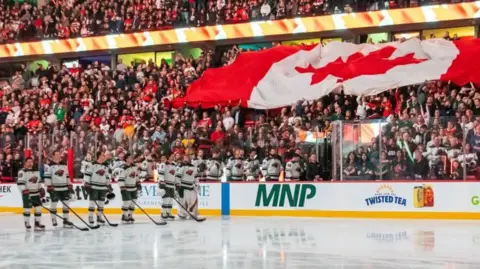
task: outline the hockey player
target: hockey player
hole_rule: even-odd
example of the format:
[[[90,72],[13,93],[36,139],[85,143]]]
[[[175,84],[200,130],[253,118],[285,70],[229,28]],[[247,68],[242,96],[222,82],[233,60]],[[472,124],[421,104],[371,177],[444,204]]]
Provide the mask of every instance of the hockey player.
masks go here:
[[[236,150],[234,154],[234,158],[229,161],[226,167],[226,172],[227,180],[230,181],[242,181],[244,178],[244,162],[241,150]]]
[[[83,175],[85,179],[85,173],[89,168],[92,164],[92,158],[93,160],[91,153],[87,153],[85,159],[83,160],[81,164],[81,169],[80,171]]]
[[[142,182],[146,180],[148,176],[148,169],[149,165],[151,162],[151,157],[147,156],[148,157],[140,156],[134,161],[137,162],[139,165],[139,177]]]
[[[172,209],[173,199],[176,187],[180,183],[177,182],[175,177],[176,169],[176,163],[166,160],[160,164],[157,169],[159,182],[159,186],[164,192],[162,196],[162,206],[161,215],[162,219],[166,220],[170,219],[171,220],[176,218],[171,214]]]
[[[200,149],[199,149],[197,153],[197,157],[196,158],[192,160],[192,164],[194,165],[198,172],[197,175],[197,180],[200,181],[204,180],[205,179],[206,169],[206,162],[204,158],[204,151]]]
[[[302,168],[299,161],[300,160],[300,156],[296,154],[294,154],[291,160],[287,162],[285,172],[285,181],[298,181],[302,172]]]
[[[97,209],[97,222],[101,224],[105,223],[103,213],[104,206],[105,202],[105,198],[107,193],[111,188],[111,176],[109,171],[108,162],[107,156],[103,152],[99,152],[96,163],[93,164],[86,170],[84,179],[85,181],[85,188],[89,194],[89,201],[88,216],[90,224],[94,224],[94,214],[96,205],[98,204]]]
[[[139,175],[139,166],[133,163],[134,157],[128,153],[125,157],[126,162],[122,166],[118,168],[118,182],[121,192],[122,199],[123,203],[122,208],[122,221],[128,223],[132,223],[135,221],[133,217],[133,213],[135,209],[135,203],[137,198],[138,190],[141,189],[141,185]]]
[[[275,149],[271,149],[270,151],[270,155],[266,158],[264,160],[261,168],[262,174],[265,178],[266,181],[278,181],[282,170],[283,170],[281,158],[280,156],[276,154],[276,150]]]
[[[223,166],[221,161],[219,157],[219,153],[217,151],[213,151],[212,154],[212,158],[208,159],[206,163],[206,179],[210,181],[220,181],[223,174]]]
[[[260,162],[257,157],[256,151],[254,149],[249,153],[249,157],[244,163],[245,172],[246,180],[249,181],[253,181],[257,180],[257,178],[260,172]]]
[[[17,184],[19,189],[22,194],[22,198],[24,211],[24,221],[26,229],[29,230],[31,229],[30,220],[30,213],[33,205],[34,209],[35,222],[34,231],[41,231],[45,229],[45,226],[41,224],[41,200],[42,192],[44,195],[44,190],[41,185],[40,181],[40,173],[33,170],[33,159],[29,157],[25,159],[25,163],[24,168],[19,171],[18,174]]]
[[[45,167],[44,179],[47,191],[50,194],[51,204],[50,210],[53,227],[57,226],[57,222],[56,217],[58,200],[64,203],[62,212],[65,219],[63,223],[64,228],[72,228],[72,225],[69,221],[69,211],[68,207],[70,199],[70,195],[74,193],[72,184],[69,177],[68,168],[65,162],[62,161],[61,152],[57,150],[54,150],[52,159]]]
[[[178,189],[179,197],[179,202],[189,211],[192,216],[198,216],[198,199],[197,188],[199,185],[196,175],[198,171],[196,167],[190,162],[190,157],[187,155],[185,155],[182,163],[177,170],[175,175],[177,182],[180,182],[180,188]],[[179,218],[184,219],[188,218],[189,214],[180,206],[178,214]]]
[[[112,181],[117,181],[119,180],[118,177],[122,167],[124,166],[125,162],[125,154],[120,148],[118,151],[117,149],[117,154],[115,158],[113,160],[111,164],[112,177]]]

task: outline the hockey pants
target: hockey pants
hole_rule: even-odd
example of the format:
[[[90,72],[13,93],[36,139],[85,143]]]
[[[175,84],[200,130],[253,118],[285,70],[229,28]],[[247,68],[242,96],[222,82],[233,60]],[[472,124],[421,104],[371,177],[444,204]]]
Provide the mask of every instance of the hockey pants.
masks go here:
[[[198,215],[198,196],[197,192],[195,188],[190,189],[186,188],[182,188],[184,189],[180,191],[184,193],[180,197],[179,201],[190,213],[191,215],[196,216]],[[178,215],[183,218],[185,217],[189,217],[189,215],[183,208],[179,206],[179,211]]]

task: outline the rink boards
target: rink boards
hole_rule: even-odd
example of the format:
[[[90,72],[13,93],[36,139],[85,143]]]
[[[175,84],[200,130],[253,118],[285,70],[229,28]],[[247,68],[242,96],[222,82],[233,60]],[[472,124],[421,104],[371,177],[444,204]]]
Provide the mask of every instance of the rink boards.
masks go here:
[[[436,181],[428,182],[385,182],[378,182],[280,183],[202,183],[199,189],[199,201],[200,215],[265,216],[322,217],[389,218],[455,219],[480,219],[480,183],[472,182],[440,182]],[[10,212],[21,213],[21,195],[15,184],[0,184],[0,212]],[[162,201],[157,184],[143,184],[137,203],[152,214],[159,214]],[[71,207],[80,213],[86,213],[88,205],[88,195],[81,184],[74,184],[76,201],[72,202]],[[117,198],[110,202],[105,207],[106,213],[119,215],[122,202],[119,188],[115,183],[113,187]],[[45,206],[49,207],[49,198],[47,194]]]

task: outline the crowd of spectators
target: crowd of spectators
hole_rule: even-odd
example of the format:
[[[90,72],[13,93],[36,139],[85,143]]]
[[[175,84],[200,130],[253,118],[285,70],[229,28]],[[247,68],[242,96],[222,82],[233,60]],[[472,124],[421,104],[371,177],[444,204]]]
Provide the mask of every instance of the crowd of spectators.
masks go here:
[[[185,94],[186,88],[213,64],[214,51],[205,51],[196,59],[179,55],[170,65],[163,59],[158,65],[152,61],[126,64],[121,61],[115,66],[94,62],[89,65],[70,68],[53,64],[46,67],[40,66],[33,72],[24,66],[14,74],[11,80],[0,85],[0,170],[4,180],[12,179],[21,167],[26,156],[34,156],[46,162],[53,150],[58,149],[67,154],[71,148],[75,159],[75,176],[79,178],[79,167],[82,160],[96,155],[97,151],[107,151],[115,155],[119,152],[141,152],[147,161],[178,154],[188,154],[194,156],[201,150],[207,158],[214,151],[219,152],[222,159],[227,160],[235,149],[243,149],[246,157],[253,151],[262,160],[273,148],[285,162],[298,153],[303,168],[303,179],[332,179],[332,152],[330,139],[333,121],[380,119],[378,136],[373,136],[370,143],[355,143],[355,148],[339,153],[343,169],[342,173],[346,179],[420,179],[431,178],[448,179],[479,178],[480,128],[480,90],[473,85],[459,87],[448,82],[426,81],[422,84],[390,90],[376,96],[352,96],[341,93],[333,93],[313,102],[299,102],[289,107],[267,111],[246,109],[234,104],[206,109],[195,107],[172,108],[171,100]],[[222,55],[219,65],[226,65],[232,62],[241,50],[234,46]],[[304,141],[304,132],[320,132],[322,139],[313,144]]]
[[[92,0],[49,0],[46,4],[39,6],[35,3],[6,0],[0,0],[0,43],[7,43],[47,39],[100,35],[112,33],[122,33],[166,29],[176,27],[214,25],[259,20],[268,20],[349,12],[411,6],[422,4],[439,3],[439,1],[408,1],[400,0],[396,1],[348,0],[259,0],[184,0],[180,1],[164,0],[126,0],[120,1],[110,0],[106,1]]]

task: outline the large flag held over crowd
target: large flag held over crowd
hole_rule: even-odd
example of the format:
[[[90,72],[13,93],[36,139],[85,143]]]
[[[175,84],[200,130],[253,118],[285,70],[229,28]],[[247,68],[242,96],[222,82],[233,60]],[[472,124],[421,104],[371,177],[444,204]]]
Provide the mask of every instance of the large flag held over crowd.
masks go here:
[[[202,77],[193,83],[187,91],[186,97],[176,99],[173,104],[177,106],[186,104],[193,106],[211,107],[217,104],[240,103],[245,107],[261,109],[271,109],[291,105],[300,100],[314,100],[342,88],[346,94],[363,95],[374,95],[389,89],[421,83],[427,80],[445,80],[460,85],[469,83],[480,84],[480,69],[476,65],[480,59],[480,39],[451,41],[442,39],[434,39],[422,41],[414,38],[406,41],[381,44],[356,44],[337,42],[331,42],[325,46],[298,46],[294,47],[280,46],[257,52],[246,52],[239,55],[233,64],[225,67],[207,70]]]

